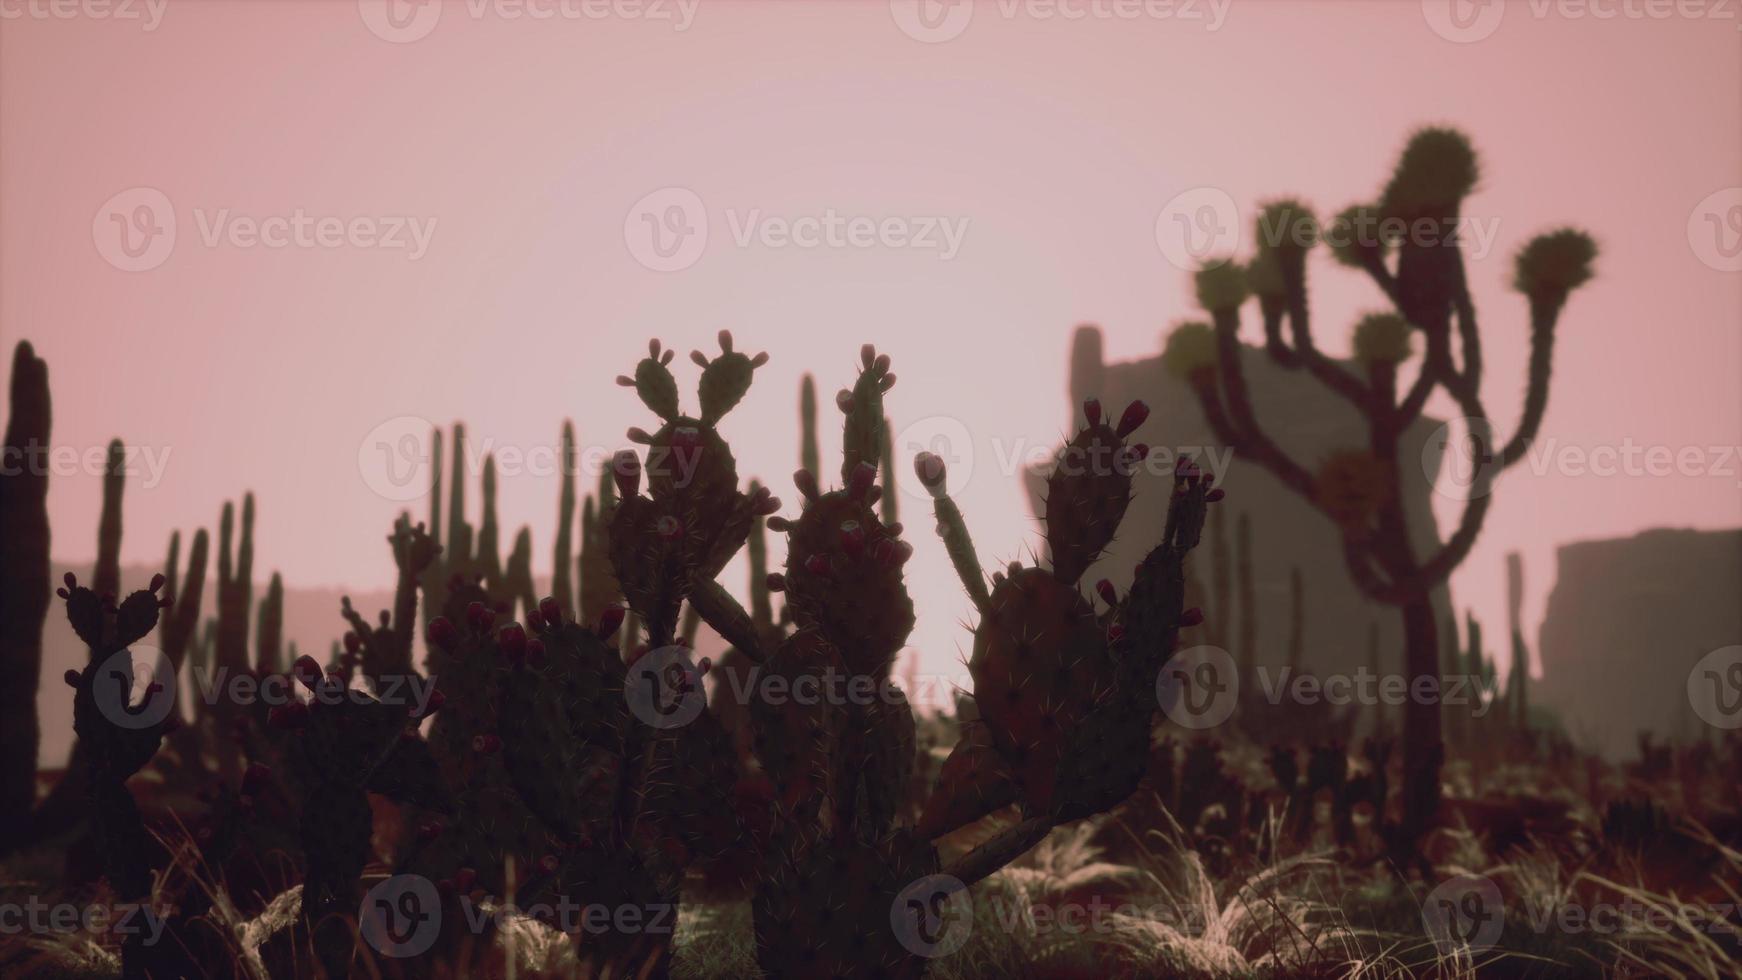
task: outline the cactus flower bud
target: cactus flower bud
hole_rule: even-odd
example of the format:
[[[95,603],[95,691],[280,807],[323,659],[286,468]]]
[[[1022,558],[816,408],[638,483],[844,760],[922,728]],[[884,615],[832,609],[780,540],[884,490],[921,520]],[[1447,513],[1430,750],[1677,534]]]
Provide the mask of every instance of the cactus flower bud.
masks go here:
[[[547,652],[544,642],[540,639],[535,637],[528,640],[526,651],[526,659],[529,664],[535,667],[543,666],[547,660]]]
[[[596,631],[598,636],[602,639],[610,639],[622,625],[626,615],[625,609],[620,605],[612,604],[605,607],[600,616]]]
[[[455,637],[455,629],[453,625],[447,618],[438,616],[429,622],[426,632],[426,638],[429,643],[439,646],[447,646]]]
[[[552,854],[547,854],[540,858],[539,863],[539,867],[542,872],[546,874],[553,874],[558,870],[560,863],[556,855]]]
[[[540,601],[538,611],[543,621],[552,626],[559,626],[563,621],[562,610],[560,604],[555,597],[548,596]]]
[[[865,531],[859,522],[850,520],[842,522],[839,529],[839,540],[842,550],[851,557],[856,557],[862,553],[865,542]]]
[[[1185,610],[1181,615],[1180,620],[1180,627],[1194,627],[1204,622],[1204,615],[1201,608],[1193,607]]]
[[[425,823],[418,828],[418,835],[419,839],[426,842],[432,841],[440,837],[446,829],[440,820]]]
[[[149,591],[155,593],[162,589],[166,583],[166,578],[161,572],[153,575],[152,579],[150,580]]]
[[[463,894],[470,893],[476,881],[477,871],[470,867],[462,867],[456,871],[452,883],[456,890]]]
[[[467,616],[468,624],[475,632],[482,632],[487,630],[493,625],[495,618],[495,613],[481,601],[472,601],[467,608]]]
[[[1097,593],[1104,603],[1111,607],[1117,605],[1118,599],[1114,584],[1109,580],[1104,578],[1096,581],[1095,588]]]
[[[794,472],[793,479],[796,487],[806,499],[816,499],[819,495],[819,489],[816,476],[807,469],[802,468]]]
[[[72,669],[67,669],[63,675],[63,678],[68,687],[77,688],[80,682],[80,675],[79,671]]]
[[[867,462],[861,462],[854,469],[849,476],[848,489],[849,496],[855,499],[863,499],[872,488],[877,476],[877,466]]]
[[[544,627],[545,623],[543,615],[538,609],[535,608],[528,611],[526,618],[526,628],[536,631],[541,631]]]
[[[1142,426],[1149,416],[1150,411],[1147,405],[1141,400],[1135,400],[1129,404],[1124,412],[1116,429],[1117,434],[1121,437],[1127,436]]]
[[[1098,398],[1088,398],[1083,405],[1084,414],[1090,427],[1098,426],[1101,422],[1102,416],[1102,406]]]
[[[828,558],[819,552],[808,557],[804,564],[805,570],[811,575],[822,578],[831,578],[831,568]]]
[[[914,466],[916,474],[921,483],[931,495],[937,496],[943,492],[947,475],[946,465],[940,456],[929,452],[921,452],[915,456]]]

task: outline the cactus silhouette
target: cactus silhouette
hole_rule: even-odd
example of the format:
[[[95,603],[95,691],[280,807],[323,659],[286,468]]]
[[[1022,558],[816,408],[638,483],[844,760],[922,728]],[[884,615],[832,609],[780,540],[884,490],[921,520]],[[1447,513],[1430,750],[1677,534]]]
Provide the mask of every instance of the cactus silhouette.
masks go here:
[[[28,342],[18,343],[12,366],[4,452],[9,465],[0,471],[0,538],[7,542],[0,556],[0,620],[7,624],[0,632],[0,742],[8,747],[0,756],[0,841],[17,842],[30,821],[34,799],[39,736],[36,703],[42,653],[43,627],[51,597],[49,561],[50,532],[46,507],[49,474],[37,455],[49,451],[51,412],[47,367]]]
[[[1511,439],[1497,442],[1480,396],[1483,367],[1481,340],[1456,229],[1463,201],[1478,181],[1478,158],[1466,137],[1451,129],[1424,129],[1411,137],[1377,205],[1350,208],[1323,230],[1308,208],[1296,201],[1274,202],[1258,218],[1259,251],[1249,268],[1225,260],[1196,273],[1197,298],[1213,323],[1182,326],[1170,336],[1163,362],[1190,382],[1217,438],[1322,510],[1342,531],[1347,569],[1365,595],[1399,607],[1404,622],[1406,671],[1413,676],[1433,675],[1439,668],[1438,631],[1429,593],[1464,560],[1481,529],[1497,474],[1521,459],[1541,424],[1546,407],[1556,325],[1570,293],[1590,279],[1596,247],[1588,235],[1566,228],[1531,240],[1517,255],[1513,285],[1529,299],[1531,352],[1524,412]],[[1283,367],[1306,372],[1347,401],[1369,423],[1369,446],[1334,455],[1315,471],[1294,460],[1264,432],[1248,391],[1239,336],[1240,307],[1256,293],[1264,330],[1264,354]],[[1417,420],[1433,391],[1443,388],[1471,424],[1470,438],[1453,452],[1472,474],[1459,524],[1447,541],[1430,554],[1417,554],[1397,487],[1399,434]],[[1357,325],[1353,366],[1339,363],[1318,349],[1308,313],[1306,255],[1323,236],[1340,262],[1367,274],[1393,308]],[[1404,717],[1404,805],[1392,837],[1399,852],[1410,851],[1436,818],[1440,795],[1439,769],[1444,755],[1438,704],[1412,700]],[[1417,333],[1422,338],[1422,362],[1413,383],[1402,384],[1399,371]]]

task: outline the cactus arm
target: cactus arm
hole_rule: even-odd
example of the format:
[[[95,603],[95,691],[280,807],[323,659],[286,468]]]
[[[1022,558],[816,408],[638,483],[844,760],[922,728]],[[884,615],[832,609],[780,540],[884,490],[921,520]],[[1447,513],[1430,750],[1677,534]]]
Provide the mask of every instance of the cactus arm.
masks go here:
[[[122,500],[125,487],[125,451],[120,439],[114,439],[108,445],[103,485],[103,497],[99,528],[98,555],[93,574],[92,588],[100,595],[118,595],[120,590],[119,554],[122,535]]]
[[[889,355],[878,355],[873,345],[867,344],[861,347],[862,370],[853,388],[837,401],[845,416],[842,441],[843,457],[841,476],[843,484],[849,482],[854,471],[863,462],[877,468],[883,448],[887,442],[886,419],[883,409],[883,394],[893,386],[895,379],[889,372]]]
[[[746,544],[750,578],[751,616],[758,635],[769,635],[774,628],[771,595],[768,585],[767,552],[765,527],[766,518],[758,516],[753,520]],[[749,485],[750,496],[755,497],[761,488],[759,481],[752,480]]]
[[[915,459],[915,469],[920,481],[933,498],[937,529],[966,592],[983,615],[990,607],[990,595],[986,585],[986,579],[960,508],[949,495],[947,488],[947,473],[942,459],[931,453],[922,453]]]
[[[816,422],[817,410],[814,378],[808,373],[802,377],[800,396],[801,443],[800,451],[801,467],[813,473],[820,473],[820,453]]]
[[[739,602],[714,580],[707,579],[692,582],[689,598],[690,607],[718,634],[756,663],[764,663],[765,655],[756,623]]]
[[[557,524],[553,555],[551,591],[565,617],[572,618],[575,614],[575,595],[572,581],[573,567],[571,556],[573,548],[573,527],[576,503],[576,489],[575,470],[577,465],[575,435],[572,422],[565,421],[561,438],[561,461],[562,469]]]
[[[1056,824],[1048,817],[1034,817],[1012,826],[946,867],[944,873],[960,881],[965,886],[971,886],[1011,863],[1043,840]]]
[[[1194,373],[1194,388],[1198,393],[1200,403],[1220,439],[1244,454],[1253,457],[1281,481],[1310,501],[1316,499],[1315,482],[1308,471],[1286,455],[1257,425],[1240,355],[1237,307],[1215,311],[1213,315],[1218,347],[1217,365],[1221,392],[1226,397],[1227,415],[1220,412],[1220,402],[1212,397],[1216,392],[1216,376],[1205,372]]]
[[[1357,377],[1326,356],[1317,348],[1312,335],[1306,290],[1304,252],[1296,258],[1284,257],[1280,264],[1290,331],[1294,344],[1293,353],[1315,378],[1359,408],[1368,408],[1373,402],[1372,394]]]

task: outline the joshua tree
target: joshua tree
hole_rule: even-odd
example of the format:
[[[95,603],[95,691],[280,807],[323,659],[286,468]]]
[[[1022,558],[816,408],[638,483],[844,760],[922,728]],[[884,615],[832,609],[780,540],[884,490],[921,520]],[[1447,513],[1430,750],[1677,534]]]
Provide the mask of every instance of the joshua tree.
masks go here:
[[[1164,359],[1172,372],[1190,381],[1216,437],[1322,510],[1342,529],[1344,561],[1356,585],[1372,599],[1399,607],[1403,620],[1408,674],[1435,675],[1439,666],[1438,629],[1430,595],[1468,555],[1491,504],[1492,481],[1522,457],[1536,435],[1546,409],[1555,327],[1570,292],[1590,279],[1597,246],[1586,233],[1566,228],[1538,236],[1517,253],[1513,283],[1529,302],[1531,353],[1524,412],[1510,440],[1496,441],[1480,393],[1483,366],[1481,340],[1457,232],[1462,202],[1478,182],[1478,159],[1466,137],[1449,129],[1424,129],[1412,137],[1377,204],[1349,207],[1324,229],[1301,202],[1283,201],[1268,206],[1258,220],[1258,254],[1248,267],[1227,260],[1207,267],[1196,275],[1197,296],[1212,322],[1181,325],[1169,337]],[[1252,293],[1260,300],[1266,354],[1281,367],[1305,371],[1350,403],[1368,422],[1369,444],[1332,455],[1314,469],[1297,461],[1267,435],[1253,411],[1242,362],[1239,309]],[[1444,390],[1470,425],[1464,450],[1472,477],[1461,518],[1450,538],[1429,554],[1419,554],[1410,539],[1404,501],[1397,491],[1400,435],[1419,418],[1434,391]],[[1353,363],[1338,362],[1318,349],[1308,317],[1306,255],[1322,236],[1342,263],[1367,273],[1391,308],[1366,317],[1355,327]],[[1437,808],[1443,748],[1438,705],[1412,702],[1404,719],[1403,819],[1393,842],[1408,848],[1430,824]],[[1398,366],[1410,356],[1417,333],[1423,345],[1422,363],[1413,381],[1403,384]]]

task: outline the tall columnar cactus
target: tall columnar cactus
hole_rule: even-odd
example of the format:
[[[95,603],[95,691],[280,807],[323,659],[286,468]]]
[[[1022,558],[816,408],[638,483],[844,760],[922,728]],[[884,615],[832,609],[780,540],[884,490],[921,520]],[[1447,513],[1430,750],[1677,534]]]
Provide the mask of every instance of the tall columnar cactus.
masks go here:
[[[282,578],[278,572],[274,572],[269,581],[267,592],[260,605],[256,637],[255,671],[260,677],[278,673],[283,669],[283,614],[284,592]]]
[[[216,608],[218,624],[216,658],[216,666],[231,676],[247,672],[249,664],[247,648],[252,601],[252,578],[254,507],[253,494],[245,494],[242,506],[239,539],[234,529],[235,515],[232,504],[225,503],[220,521]]]
[[[99,595],[117,595],[120,588],[120,550],[123,528],[122,498],[125,487],[125,448],[119,439],[110,441],[106,457],[103,486],[103,498],[98,533],[98,552],[93,574],[92,588]]]
[[[1512,551],[1507,557],[1508,621],[1511,643],[1511,661],[1507,694],[1513,727],[1521,734],[1528,735],[1530,731],[1529,672],[1530,657],[1522,626],[1522,605],[1524,588],[1522,555]]]
[[[0,468],[0,540],[6,541],[0,556],[0,640],[0,740],[7,748],[0,756],[0,839],[16,841],[30,817],[35,798],[35,777],[39,740],[36,700],[40,674],[43,626],[51,596],[49,560],[50,532],[46,507],[49,471],[40,462],[49,448],[51,409],[46,362],[36,356],[28,341],[17,345],[10,380],[9,411],[3,450],[7,466]]]
[[[573,555],[573,527],[576,515],[576,474],[579,463],[573,424],[565,420],[561,436],[561,482],[552,568],[551,595],[556,599],[564,617],[572,619],[576,615]]]
[[[1317,347],[1308,314],[1305,259],[1322,234],[1313,213],[1295,200],[1266,207],[1258,222],[1259,253],[1249,269],[1224,261],[1196,274],[1197,296],[1213,325],[1186,325],[1170,336],[1163,362],[1190,382],[1217,438],[1324,512],[1342,532],[1345,562],[1355,584],[1370,598],[1399,607],[1404,623],[1406,671],[1413,676],[1433,675],[1439,667],[1438,638],[1431,594],[1468,555],[1491,504],[1494,479],[1523,457],[1541,425],[1546,406],[1556,324],[1571,292],[1589,280],[1596,247],[1588,235],[1568,228],[1534,238],[1518,253],[1512,284],[1529,299],[1531,352],[1524,412],[1511,439],[1497,442],[1480,396],[1483,365],[1481,341],[1457,229],[1463,202],[1479,180],[1478,158],[1465,136],[1449,129],[1425,129],[1412,136],[1377,205],[1352,207],[1332,222],[1331,244],[1338,260],[1367,274],[1392,308],[1366,318],[1355,328],[1353,364],[1336,362]],[[1284,369],[1305,371],[1348,402],[1369,424],[1367,446],[1331,455],[1316,471],[1298,462],[1266,434],[1254,410],[1245,375],[1246,352],[1239,338],[1241,305],[1255,292],[1259,298],[1266,356]],[[1444,544],[1427,554],[1417,554],[1398,481],[1400,440],[1436,389],[1443,390],[1470,422],[1469,469],[1475,476],[1457,527]],[[1424,699],[1410,704],[1404,720],[1404,807],[1392,838],[1398,851],[1410,850],[1437,817],[1443,749],[1438,705]],[[1419,334],[1423,356],[1415,380],[1405,383],[1398,371]]]
[[[583,505],[581,528],[581,545],[578,560],[579,593],[577,601],[578,619],[585,622],[597,622],[608,607],[621,601],[622,593],[609,558],[607,540],[607,516],[615,507],[615,485],[611,469],[607,467],[601,474],[596,493],[587,497]]]

